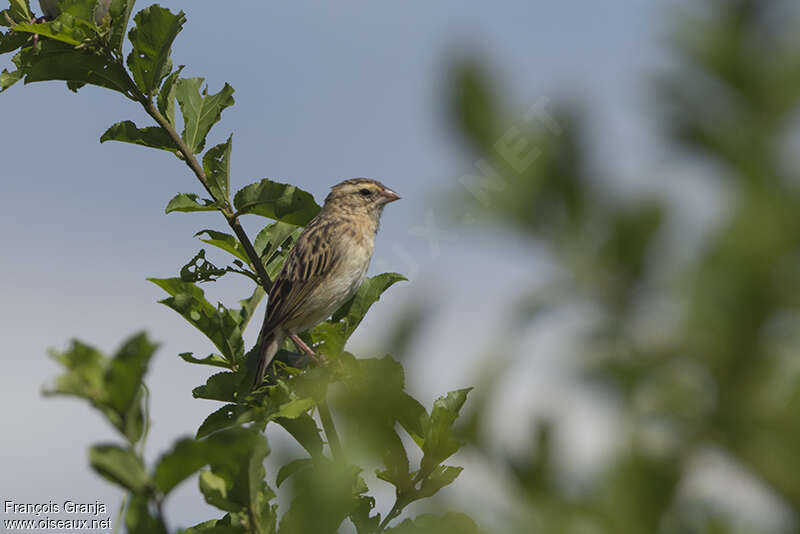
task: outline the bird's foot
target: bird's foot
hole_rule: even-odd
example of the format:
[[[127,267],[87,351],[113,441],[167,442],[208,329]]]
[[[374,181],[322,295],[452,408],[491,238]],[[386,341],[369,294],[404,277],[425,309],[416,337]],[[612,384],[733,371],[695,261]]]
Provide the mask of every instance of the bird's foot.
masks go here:
[[[289,337],[301,351],[308,355],[316,364],[324,364],[328,361],[321,355],[317,356],[313,350],[296,334],[291,334]]]

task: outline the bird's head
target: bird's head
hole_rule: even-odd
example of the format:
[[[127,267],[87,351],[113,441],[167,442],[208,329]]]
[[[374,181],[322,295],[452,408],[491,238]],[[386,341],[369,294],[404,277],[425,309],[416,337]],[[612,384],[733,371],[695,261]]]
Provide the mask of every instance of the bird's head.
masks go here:
[[[325,209],[334,209],[340,212],[356,215],[366,215],[379,216],[385,205],[401,198],[399,195],[378,181],[365,178],[355,178],[343,181],[332,187],[331,191],[325,201]]]

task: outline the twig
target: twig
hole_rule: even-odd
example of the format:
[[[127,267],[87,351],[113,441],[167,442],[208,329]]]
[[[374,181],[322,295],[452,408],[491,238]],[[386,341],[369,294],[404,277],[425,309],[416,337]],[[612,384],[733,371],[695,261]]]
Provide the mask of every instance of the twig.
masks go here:
[[[382,533],[387,527],[390,522],[399,515],[402,510],[403,506],[398,495],[393,506],[393,507],[380,524],[377,531],[378,534]]]
[[[335,427],[327,401],[322,401],[317,407],[326,437],[328,441],[334,459],[344,461],[345,459],[343,451],[339,437]]]
[[[241,243],[255,270],[265,291],[269,292],[272,282],[259,256],[229,203],[228,199],[220,199],[216,198],[210,187],[207,177],[204,170],[195,156],[172,125],[159,111],[154,104],[151,98],[144,95],[138,95],[137,101],[143,106],[145,110],[169,136],[175,144],[186,163],[212,198],[217,202],[218,208]]]

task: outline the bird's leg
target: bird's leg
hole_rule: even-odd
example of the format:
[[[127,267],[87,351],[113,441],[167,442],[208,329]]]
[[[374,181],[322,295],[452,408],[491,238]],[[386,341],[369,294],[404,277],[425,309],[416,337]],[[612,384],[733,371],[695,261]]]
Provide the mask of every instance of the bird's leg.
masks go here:
[[[290,334],[290,339],[294,342],[298,349],[299,349],[305,353],[310,357],[318,364],[324,362],[324,358],[318,357],[311,348],[306,345],[300,337],[296,334]]]

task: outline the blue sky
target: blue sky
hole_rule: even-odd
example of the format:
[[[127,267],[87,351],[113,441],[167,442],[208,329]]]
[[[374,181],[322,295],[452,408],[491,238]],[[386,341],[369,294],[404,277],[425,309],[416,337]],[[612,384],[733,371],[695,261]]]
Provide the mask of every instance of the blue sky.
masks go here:
[[[437,394],[470,383],[473,363],[497,326],[502,306],[517,282],[535,280],[543,262],[512,237],[497,239],[447,226],[436,192],[459,187],[457,181],[474,163],[453,137],[445,112],[446,68],[458,55],[473,53],[487,61],[512,109],[523,111],[539,100],[580,99],[591,120],[598,164],[615,173],[622,186],[636,183],[640,171],[665,157],[651,149],[653,131],[645,95],[647,77],[669,62],[664,49],[666,16],[678,0],[538,1],[507,0],[496,4],[457,1],[365,2],[162,2],[167,8],[186,10],[188,22],[173,51],[174,63],[187,65],[184,76],[205,76],[214,92],[227,80],[235,89],[236,104],[213,130],[209,145],[234,132],[232,187],[237,188],[264,177],[296,184],[322,200],[329,186],[347,177],[377,177],[405,197],[386,210],[372,266],[411,274],[409,283],[393,287],[354,338],[352,347],[366,357],[389,319],[415,297],[426,295],[439,306],[408,364],[412,390],[428,405]],[[72,95],[60,82],[15,87],[0,96],[0,144],[3,148],[0,224],[6,237],[0,264],[0,329],[3,333],[5,372],[0,375],[0,401],[4,407],[0,494],[25,503],[98,498],[115,507],[119,493],[88,470],[84,449],[92,443],[116,438],[85,405],[67,399],[42,399],[39,386],[58,369],[45,357],[47,347],[62,347],[73,336],[110,351],[130,333],[146,328],[162,345],[149,375],[156,418],[148,451],[151,458],[178,437],[193,432],[214,405],[191,399],[190,388],[203,382],[209,371],[187,365],[174,356],[181,351],[209,352],[210,348],[177,314],[155,303],[162,295],[144,277],[173,275],[201,246],[192,233],[204,228],[223,229],[222,220],[212,214],[162,214],[168,199],[177,192],[199,191],[187,169],[169,154],[124,144],[99,144],[99,136],[111,123],[128,118],[147,125],[143,112],[117,95],[88,87]],[[193,483],[186,483],[168,506],[174,525],[189,525],[201,500]],[[229,301],[244,296],[245,283],[225,282],[207,290],[211,297]],[[546,392],[532,400],[534,411],[547,405],[548,370],[559,366],[552,360],[535,376]],[[434,222],[435,248],[422,227]],[[251,219],[245,225],[254,233],[265,220]]]

